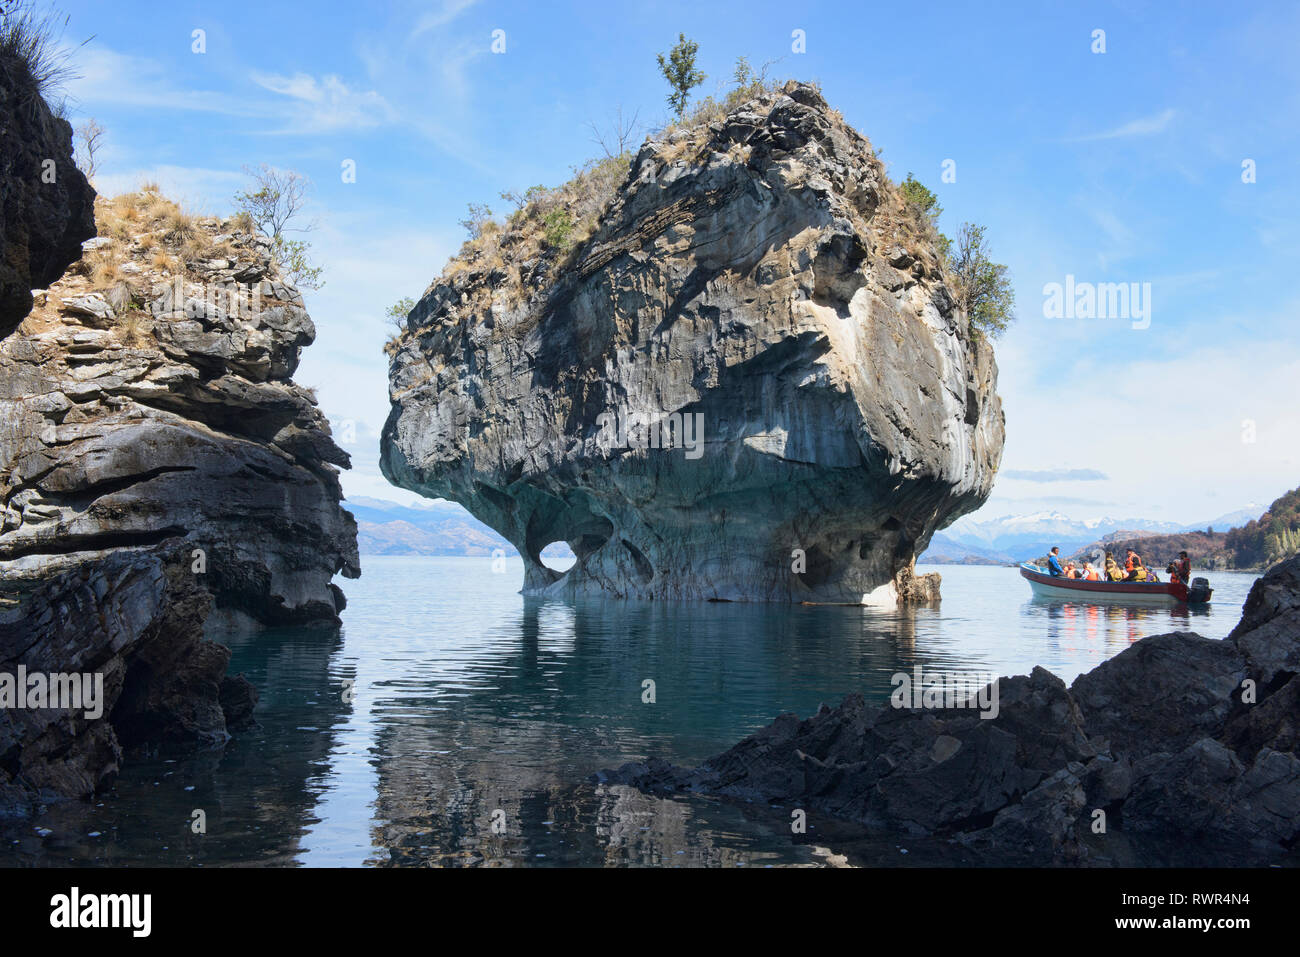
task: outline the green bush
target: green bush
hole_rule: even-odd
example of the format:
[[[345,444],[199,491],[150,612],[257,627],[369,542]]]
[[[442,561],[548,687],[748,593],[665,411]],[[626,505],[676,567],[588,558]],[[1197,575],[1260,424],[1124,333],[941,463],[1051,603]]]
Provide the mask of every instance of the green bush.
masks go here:
[[[572,235],[575,225],[569,211],[563,207],[556,207],[543,216],[544,232],[544,241],[548,246],[562,251],[567,249],[572,241]]]

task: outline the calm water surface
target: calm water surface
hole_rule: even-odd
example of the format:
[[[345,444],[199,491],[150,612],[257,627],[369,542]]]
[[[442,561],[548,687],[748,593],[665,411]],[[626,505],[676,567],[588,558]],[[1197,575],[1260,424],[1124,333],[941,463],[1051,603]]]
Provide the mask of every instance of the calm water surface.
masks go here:
[[[884,703],[895,671],[923,668],[1016,674],[1041,664],[1068,682],[1145,635],[1180,629],[1223,638],[1236,623],[1254,575],[1214,572],[1215,604],[1202,612],[1035,602],[1014,568],[943,565],[943,604],[909,611],[723,603],[545,602],[521,598],[522,564],[494,575],[490,558],[364,557],[361,580],[343,583],[349,599],[342,630],[276,630],[257,637],[217,636],[233,648],[232,670],[244,672],[261,691],[257,729],[239,735],[222,750],[184,755],[134,755],[111,790],[95,801],[54,804],[35,820],[0,827],[0,864],[123,864],[225,865],[768,866],[824,864],[835,849],[833,821],[795,842],[785,810],[696,798],[660,799],[589,781],[593,772],[650,756],[688,765],[723,750],[787,710],[804,716],[855,691]],[[193,834],[194,811],[206,816],[206,834]],[[655,703],[642,702],[644,680],[654,681]]]

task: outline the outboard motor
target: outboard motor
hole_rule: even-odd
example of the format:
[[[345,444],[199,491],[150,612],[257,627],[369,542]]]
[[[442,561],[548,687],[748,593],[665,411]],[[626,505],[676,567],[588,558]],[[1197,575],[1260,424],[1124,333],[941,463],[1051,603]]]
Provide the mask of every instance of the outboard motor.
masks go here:
[[[1213,590],[1210,586],[1207,578],[1201,577],[1197,577],[1192,580],[1191,586],[1188,591],[1188,596],[1187,601],[1190,603],[1204,603],[1209,602]]]

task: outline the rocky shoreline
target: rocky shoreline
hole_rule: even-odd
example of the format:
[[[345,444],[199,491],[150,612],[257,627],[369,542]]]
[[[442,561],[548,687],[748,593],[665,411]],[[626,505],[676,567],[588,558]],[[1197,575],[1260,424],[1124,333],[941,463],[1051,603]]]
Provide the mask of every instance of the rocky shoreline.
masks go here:
[[[355,521],[342,507],[338,468],[349,466],[312,394],[291,380],[302,352],[316,334],[298,291],[281,275],[269,242],[239,221],[192,218],[152,189],[98,203],[99,232],[63,276],[33,296],[33,308],[0,346],[0,675],[83,675],[103,683],[95,717],[77,709],[5,707],[0,713],[0,815],[23,815],[51,799],[88,796],[111,782],[127,750],[135,746],[218,747],[251,721],[258,693],[242,676],[226,674],[230,650],[204,637],[206,628],[338,623],[345,599],[331,577],[359,575]]]
[[[804,809],[812,820],[821,815],[847,845],[871,846],[893,837],[926,842],[937,856],[960,855],[965,862],[1026,866],[1258,866],[1296,861],[1300,835],[1300,561],[1299,556],[1274,567],[1253,586],[1237,628],[1222,641],[1181,632],[1146,637],[1067,686],[1047,670],[997,679],[998,714],[990,720],[967,708],[870,707],[857,694],[802,721],[791,713],[696,768],[679,768],[655,759],[600,774],[603,782],[626,784],[654,793],[688,792]]]

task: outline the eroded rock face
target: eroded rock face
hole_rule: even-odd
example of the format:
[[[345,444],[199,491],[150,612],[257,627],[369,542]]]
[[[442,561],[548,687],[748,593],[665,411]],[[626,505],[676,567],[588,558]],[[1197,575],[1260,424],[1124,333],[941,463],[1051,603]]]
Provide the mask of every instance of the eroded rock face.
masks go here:
[[[191,225],[185,270],[165,253],[165,242],[141,231],[91,240],[85,259],[44,295],[19,332],[0,343],[0,573],[6,582],[40,579],[58,571],[171,539],[224,615],[265,624],[336,620],[344,598],[330,578],[359,575],[354,520],[342,507],[337,468],[348,465],[312,395],[290,380],[303,349],[316,333],[298,292],[274,271],[268,241],[211,219]],[[103,272],[115,277],[104,287]]]
[[[383,435],[382,468],[395,485],[459,502],[513,543],[525,558],[527,594],[605,593],[625,597],[857,602],[896,599],[895,576],[909,569],[936,529],[984,502],[1003,451],[1003,423],[992,351],[957,310],[934,248],[887,178],[868,141],[845,125],[811,86],[790,83],[783,93],[757,98],[724,119],[645,144],[589,237],[570,253],[516,263],[509,228],[500,241],[504,263],[469,263],[433,285],[418,304],[389,367],[392,410]],[[579,559],[563,577],[540,563],[539,550],[556,539],[568,542]],[[647,420],[674,436],[673,448],[634,447],[652,439],[637,426]],[[930,596],[938,582],[909,584],[908,595]]]
[[[7,707],[0,709],[0,816],[27,813],[34,803],[64,797],[85,797],[109,781],[119,768],[124,748],[140,742],[183,744],[217,744],[250,719],[257,692],[241,676],[227,677],[228,648],[203,638],[203,624],[212,599],[177,557],[185,544],[175,540],[150,550],[116,552],[43,580],[12,586],[0,611],[0,673],[16,680],[19,675],[90,675],[102,680],[102,695],[96,703],[98,714],[87,715],[87,709]]]
[[[81,254],[81,243],[95,235],[93,208],[96,194],[72,159],[72,128],[66,120],[56,117],[28,79],[26,68],[18,62],[5,62],[0,69],[0,339],[10,333],[30,311],[33,302],[30,290],[51,285]]]
[[[819,810],[876,829],[942,838],[1003,864],[1256,865],[1289,859],[1300,840],[1300,762],[1297,727],[1300,675],[1292,670],[1300,644],[1300,556],[1271,569],[1253,588],[1241,623],[1228,639],[1210,640],[1187,632],[1145,637],[1067,687],[1047,671],[998,680],[1000,708],[990,720],[969,709],[867,708],[857,694],[802,721],[789,714],[695,769],[681,769],[653,760],[604,773],[599,778],[654,791],[690,790]],[[1105,815],[1105,831],[1095,830],[1099,811]]]

